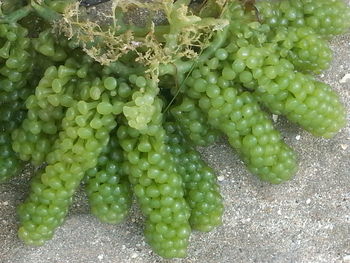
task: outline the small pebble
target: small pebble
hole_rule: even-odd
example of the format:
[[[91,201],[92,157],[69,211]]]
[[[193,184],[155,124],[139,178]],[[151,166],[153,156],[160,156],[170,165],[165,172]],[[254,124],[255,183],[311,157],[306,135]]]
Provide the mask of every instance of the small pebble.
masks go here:
[[[295,139],[299,141],[301,137],[302,136],[298,135],[294,138],[297,138]]]
[[[217,177],[218,181],[220,181],[220,182],[224,180],[224,176],[221,175]]]
[[[133,257],[133,259],[138,257],[138,254],[137,253],[133,253],[131,256],[132,259]]]
[[[307,199],[306,202],[306,204],[310,204],[311,203],[311,199]]]
[[[98,258],[101,262],[102,259],[103,261],[104,255],[100,254],[99,256],[98,254]]]
[[[279,117],[278,115],[273,114],[272,117],[273,121],[276,122],[277,122],[277,121]]]
[[[142,42],[136,41],[131,41],[131,44],[136,47],[143,45],[142,44]]]
[[[343,150],[346,150],[347,149],[349,145],[345,144],[342,144],[340,145]]]
[[[345,74],[344,76],[340,81],[340,83],[346,83],[349,79],[350,81],[350,73]]]
[[[345,255],[343,258],[344,263],[350,263],[350,253],[349,255]]]

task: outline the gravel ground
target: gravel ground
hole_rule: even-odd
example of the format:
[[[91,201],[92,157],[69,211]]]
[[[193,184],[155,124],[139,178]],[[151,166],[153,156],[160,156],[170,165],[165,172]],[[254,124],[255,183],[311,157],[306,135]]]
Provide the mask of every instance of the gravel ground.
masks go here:
[[[281,131],[287,141],[299,155],[299,171],[292,181],[276,186],[261,182],[255,177],[249,174],[240,160],[224,140],[210,147],[201,150],[203,156],[217,171],[225,204],[224,225],[209,233],[193,232],[187,259],[163,260],[153,253],[144,241],[142,230],[143,220],[137,207],[133,208],[132,212],[126,222],[117,226],[99,223],[89,212],[83,191],[77,194],[76,201],[64,225],[58,229],[54,238],[42,247],[34,248],[25,246],[17,239],[16,232],[18,225],[15,208],[25,197],[28,186],[29,175],[32,171],[29,167],[25,173],[0,187],[0,263],[102,263],[196,262],[350,262],[350,105],[350,71],[350,35],[339,37],[332,41],[332,48],[335,53],[334,61],[330,69],[319,77],[323,80],[333,86],[346,106],[348,114],[348,125],[332,141],[313,137],[301,129],[289,123],[283,118],[278,118],[276,125]]]

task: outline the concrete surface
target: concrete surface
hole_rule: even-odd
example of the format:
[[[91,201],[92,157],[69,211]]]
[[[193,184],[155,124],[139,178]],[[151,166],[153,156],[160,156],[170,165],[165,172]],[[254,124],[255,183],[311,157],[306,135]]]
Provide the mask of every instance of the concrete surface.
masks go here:
[[[118,263],[189,262],[212,262],[218,263],[231,262],[350,262],[350,88],[350,79],[344,78],[350,71],[350,35],[339,37],[332,41],[332,47],[335,53],[333,63],[330,69],[319,77],[323,80],[332,85],[346,105],[348,116],[348,125],[332,140],[316,138],[282,118],[278,119],[276,125],[285,137],[286,142],[290,144],[299,155],[299,171],[292,181],[276,186],[261,182],[255,177],[249,174],[237,156],[224,141],[202,150],[204,158],[214,167],[218,174],[225,204],[224,225],[209,233],[193,232],[187,258],[176,260],[164,260],[153,253],[144,241],[142,230],[143,219],[135,206],[126,222],[116,226],[99,223],[89,212],[84,194],[80,192],[65,224],[57,230],[55,238],[42,247],[36,248],[24,246],[16,236],[18,222],[16,218],[15,207],[24,199],[28,186],[30,170],[6,184],[0,186],[0,263]]]

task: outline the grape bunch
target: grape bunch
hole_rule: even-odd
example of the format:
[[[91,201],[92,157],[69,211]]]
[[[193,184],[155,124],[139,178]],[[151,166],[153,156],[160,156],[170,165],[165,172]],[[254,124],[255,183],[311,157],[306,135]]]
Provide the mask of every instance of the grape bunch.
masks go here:
[[[56,229],[63,224],[77,190],[81,185],[86,192],[92,214],[104,223],[117,224],[127,219],[134,197],[145,219],[144,234],[147,241],[155,253],[165,258],[185,257],[192,230],[207,232],[221,225],[224,207],[215,173],[202,159],[196,147],[214,144],[220,136],[225,136],[252,174],[273,184],[281,183],[292,178],[297,173],[297,155],[284,141],[279,131],[274,128],[270,113],[282,115],[316,136],[331,138],[346,125],[346,113],[340,99],[330,86],[317,80],[315,75],[329,67],[333,55],[327,41],[334,35],[345,33],[350,28],[350,8],[340,0],[314,0],[248,1],[207,1],[192,11],[188,0],[139,3],[140,7],[162,12],[167,21],[156,26],[150,21],[143,26],[125,22],[124,11],[130,7],[123,0],[113,5],[112,25],[97,24],[86,17],[88,5],[77,1],[46,0],[29,2],[18,0],[13,5],[5,0],[0,17],[0,183],[19,173],[24,163],[29,163],[39,169],[32,177],[27,197],[18,208],[19,226],[18,237],[29,245],[42,245],[53,237]]]
[[[124,172],[122,167],[124,160],[122,147],[118,143],[117,136],[114,131],[111,132],[115,134],[110,139],[107,146],[103,149],[98,159],[97,165],[86,172],[86,191],[91,209],[91,213],[95,215],[100,221],[112,224],[116,224],[122,222],[127,217],[132,201],[132,197],[129,180]]]
[[[32,91],[32,85],[28,80],[32,77],[33,63],[33,55],[30,49],[30,40],[28,37],[28,30],[16,23],[10,24],[0,24],[0,37],[1,41],[0,56],[1,61],[0,78],[0,148],[1,152],[0,167],[0,182],[3,182],[10,177],[21,171],[22,163],[17,157],[11,146],[11,132],[20,125],[25,116],[25,101]]]

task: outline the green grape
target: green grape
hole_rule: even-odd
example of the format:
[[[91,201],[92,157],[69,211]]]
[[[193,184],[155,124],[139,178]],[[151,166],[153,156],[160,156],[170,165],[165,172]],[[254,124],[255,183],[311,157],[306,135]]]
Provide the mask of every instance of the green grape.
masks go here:
[[[21,171],[23,164],[18,158],[16,154],[12,149],[10,132],[17,126],[24,116],[20,102],[15,102],[17,103],[5,104],[0,105],[0,183],[4,182]]]
[[[347,31],[350,26],[350,9],[346,3],[342,0],[284,0],[280,1],[259,1],[255,4],[258,10],[258,14],[260,19],[272,27],[281,26],[287,26],[289,25],[301,27],[307,26],[312,28],[317,33],[326,37],[332,36],[344,33]]]
[[[161,103],[157,98],[155,102],[156,110],[156,114],[153,115],[152,119],[147,128],[141,132],[125,125],[119,127],[118,132],[118,139],[124,151],[124,156],[127,161],[124,168],[129,175],[129,180],[131,183],[141,209],[146,218],[145,235],[147,241],[156,253],[163,257],[167,258],[182,257],[186,256],[190,232],[190,226],[188,220],[190,216],[190,210],[184,198],[184,191],[182,187],[182,180],[180,175],[176,171],[175,165],[165,144],[166,134],[162,126]]]
[[[260,47],[269,45],[274,50],[270,56],[280,56],[287,59],[294,64],[296,70],[309,71],[317,73],[329,67],[332,56],[332,52],[327,41],[312,28],[305,25],[296,25],[282,24],[271,26],[257,22],[243,24],[236,19],[249,19],[250,15],[248,15],[235,19],[230,26],[231,38],[231,44],[227,46],[230,54],[228,57],[231,62],[238,58],[244,60],[236,63],[233,69],[235,73],[239,73],[244,70],[244,65],[251,69],[257,69],[262,65],[262,61],[260,57],[263,54],[262,50],[251,50],[250,46]],[[246,77],[247,73],[245,72],[240,80],[242,82],[249,82],[249,78]],[[266,1],[262,1],[267,5],[272,3]],[[232,48],[233,43],[239,43]]]
[[[0,37],[2,44],[0,48],[0,58],[3,63],[0,68],[0,81],[1,85],[0,92],[1,96],[0,103],[9,102],[11,98],[16,99],[18,95],[23,95],[23,93],[26,88],[27,82],[30,76],[33,65],[31,54],[29,50],[30,46],[30,41],[28,37],[28,30],[17,24],[0,24]],[[20,93],[13,97],[15,91],[20,92]],[[5,96],[12,93],[13,94],[12,96]],[[23,91],[18,91],[23,89]]]
[[[87,193],[92,214],[96,216],[102,222],[110,223],[114,224],[119,223],[125,219],[128,214],[132,200],[132,196],[129,182],[126,176],[123,172],[122,166],[123,160],[123,153],[120,147],[116,136],[113,131],[108,145],[102,150],[101,156],[100,154],[97,165],[86,172],[86,187],[85,189]]]
[[[211,127],[208,123],[207,116],[202,112],[197,104],[191,98],[184,97],[180,104],[172,107],[171,112],[174,117],[176,121],[181,127],[182,132],[186,134],[191,141],[196,145],[201,146],[206,146],[214,143],[219,137],[219,131]]]
[[[251,172],[259,176],[262,180],[266,180],[272,183],[280,183],[291,178],[294,174],[296,170],[296,159],[294,154],[290,148],[283,142],[281,136],[278,131],[274,129],[272,123],[268,117],[260,108],[257,102],[250,92],[245,92],[238,88],[233,86],[229,81],[219,81],[219,72],[214,71],[206,76],[198,76],[194,84],[190,82],[188,87],[189,95],[197,84],[203,85],[203,91],[199,100],[199,105],[202,110],[207,113],[209,122],[212,126],[218,129],[228,136],[229,144],[239,152],[242,158]],[[212,92],[209,90],[215,87],[218,91],[215,97],[209,96]],[[217,104],[216,99],[220,99],[223,103]]]
[[[182,176],[185,192],[185,198],[191,210],[191,215],[189,219],[192,228],[200,231],[207,232],[222,224],[223,204],[219,186],[216,181],[216,177],[213,170],[201,159],[200,155],[196,150],[192,148],[187,140],[181,132],[182,130],[181,126],[170,122],[168,122],[164,125],[167,132],[167,139],[168,151],[171,152],[175,160],[177,172]]]
[[[25,202],[19,207],[18,211],[21,225],[18,232],[19,236],[26,244],[41,245],[47,240],[51,238],[55,229],[62,224],[67,213],[76,189],[79,185],[86,171],[94,167],[98,164],[98,158],[104,147],[106,147],[109,140],[109,134],[116,125],[114,114],[121,114],[121,108],[119,106],[120,100],[116,97],[109,101],[110,93],[106,88],[98,99],[74,100],[71,105],[66,111],[62,123],[62,129],[52,148],[50,153],[45,157],[48,164],[43,172],[35,176],[31,185],[31,190],[29,195]],[[107,113],[100,109],[99,104],[110,102],[113,108],[113,112]],[[94,87],[94,81],[87,82],[86,87],[91,91]],[[115,105],[118,105],[117,110]]]

